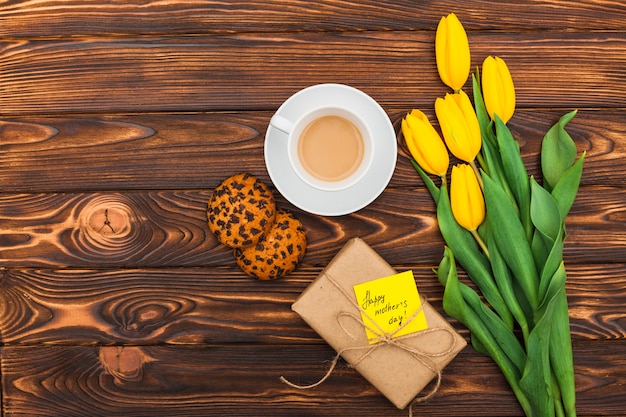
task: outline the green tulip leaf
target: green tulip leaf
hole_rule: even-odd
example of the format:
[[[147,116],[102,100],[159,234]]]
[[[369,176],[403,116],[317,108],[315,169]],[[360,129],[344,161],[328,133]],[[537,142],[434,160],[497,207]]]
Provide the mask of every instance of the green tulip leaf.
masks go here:
[[[563,311],[563,300],[566,277],[566,273],[562,261],[558,269],[550,280],[549,287],[537,311],[536,324],[529,337],[527,345],[527,365],[524,371],[524,375],[520,381],[520,386],[532,405],[533,415],[540,416],[555,416],[555,406],[563,397],[563,388],[565,388],[568,404],[572,401],[573,375],[573,363],[571,352],[571,339],[567,337],[567,342],[570,347],[564,346],[565,341],[555,339],[565,337],[569,333],[569,323],[567,315],[567,305]],[[561,398],[555,398],[554,392],[558,392]],[[571,370],[565,369],[571,365]],[[568,330],[564,329],[566,323]]]
[[[513,137],[509,129],[496,114],[495,120],[496,130],[496,136],[498,141],[504,174],[517,203],[520,218],[528,241],[532,238],[532,226],[530,218],[530,195],[528,177],[527,171],[522,160],[518,143]]]
[[[529,400],[532,413],[526,415],[536,417],[550,417],[555,415],[555,405],[552,387],[552,375],[550,361],[550,348],[551,322],[548,314],[541,320],[540,320],[531,332],[527,344],[527,363],[522,377],[519,384],[522,391]]]
[[[492,227],[494,240],[507,264],[523,292],[530,307],[534,308],[538,305],[537,290],[539,280],[532,251],[523,226],[520,219],[510,214],[516,212],[514,204],[511,200],[489,176],[484,175],[486,211],[490,224],[495,224],[499,227]]]
[[[474,101],[474,106],[481,130],[481,132],[483,139],[488,138],[494,145],[493,136],[489,134],[492,133],[491,120],[486,108],[482,94],[479,78],[479,71],[477,68],[476,74],[472,74],[473,97]]]
[[[544,313],[548,307],[548,304],[561,289],[565,287],[566,277],[567,279],[566,272],[563,262],[561,261],[558,268],[551,277],[546,280],[547,284],[545,293],[540,300],[540,303],[536,312],[536,321],[546,314]]]
[[[552,246],[546,254],[544,262],[541,264],[540,273],[539,298],[540,300],[546,297],[546,293],[548,292],[548,288],[554,278],[554,276],[561,267],[563,256],[563,244],[564,232],[562,232],[554,242]]]
[[[477,293],[469,287],[465,286],[468,291],[462,291],[465,301],[472,309],[475,315],[479,317],[484,326],[493,337],[498,347],[511,362],[515,367],[515,373],[521,375],[526,361],[526,354],[521,344],[511,329],[490,309],[481,300]],[[484,345],[483,348],[489,351],[488,346]],[[480,339],[481,343],[484,341]]]
[[[445,282],[443,305],[445,312],[463,323],[478,341],[477,348],[493,357],[495,355],[499,360],[504,362],[510,371],[519,379],[525,363],[526,354],[512,331],[503,323],[499,317],[482,302],[479,296],[473,289],[459,281],[452,251],[448,247],[437,272],[440,282]]]
[[[535,260],[535,264],[539,266],[544,264],[546,261],[553,245],[553,242],[550,242],[539,230],[535,230],[531,243],[531,249]]]
[[[495,134],[490,129],[486,134],[494,138],[491,140],[483,140],[481,152],[481,166],[488,175],[497,182],[504,191],[514,199],[513,193],[511,191],[505,175],[499,151],[495,142]]]
[[[489,352],[487,348],[484,345],[476,334],[472,332],[470,332],[470,338],[472,347],[478,352],[484,355],[489,356]]]
[[[457,223],[451,211],[450,202],[446,186],[442,186],[440,190],[440,197],[437,206],[437,217],[440,231],[446,243],[454,253],[459,263],[465,270],[472,280],[478,287],[485,298],[492,306],[506,323],[511,327],[513,326],[513,318],[496,285],[492,275],[489,262],[487,258],[482,252],[473,235]]]
[[[544,179],[544,186],[550,191],[555,187],[567,169],[573,165],[576,155],[576,146],[570,135],[566,132],[565,127],[576,114],[576,110],[562,116],[558,122],[549,129],[542,142],[541,155],[541,166]]]
[[[571,417],[576,417],[576,399],[574,369],[567,298],[564,286],[555,296],[550,338],[550,358],[553,371],[561,396],[561,400],[566,416]]]
[[[479,314],[469,305],[467,300],[473,300],[472,303],[482,303],[476,293],[466,285],[459,282],[453,253],[451,249],[446,246],[443,258],[437,271],[438,280],[445,286],[443,301],[443,307],[445,312],[462,323],[470,330],[475,347],[482,352],[486,352],[494,361],[498,365],[521,405],[525,411],[530,411],[529,402],[520,388],[519,383],[521,376],[520,366],[526,363],[525,354],[521,348],[516,347],[512,348],[512,352],[517,352],[516,363],[512,360],[497,341],[502,340],[501,335],[489,332],[494,328],[483,321],[484,317],[484,312],[482,308],[478,308]],[[508,339],[510,343],[518,343],[516,337],[507,329],[506,333],[512,335],[512,338],[504,336],[504,339]],[[492,312],[491,317],[498,320]]]
[[[554,363],[551,362],[551,346],[553,342],[553,326],[559,325],[555,322],[561,319],[555,315],[559,302],[559,294],[563,291],[566,277],[565,269],[562,263],[550,281],[550,285],[545,297],[542,301],[536,317],[537,323],[529,336],[527,348],[528,361],[520,385],[531,402],[536,416],[555,416],[555,405],[557,401],[554,396],[554,391],[559,391],[558,387],[553,387],[552,370]]]
[[[531,188],[531,194],[530,211],[532,223],[539,232],[548,240],[552,242],[557,239],[562,227],[563,220],[556,202],[550,193],[537,183],[532,176],[530,180]]]
[[[533,324],[533,312],[527,304],[522,304],[524,300],[516,295],[514,278],[512,277],[511,273],[494,240],[493,235],[489,235],[487,242],[490,254],[490,260],[492,267],[494,277],[499,290],[512,315],[520,326],[525,340],[530,330],[529,323]]]
[[[564,220],[572,206],[579,188],[580,181],[582,176],[583,166],[586,153],[583,154],[576,163],[566,170],[552,191],[552,195],[558,205],[561,216]]]
[[[439,280],[445,285],[443,305],[444,309],[449,315],[459,320],[469,328],[477,342],[475,347],[480,351],[491,355],[496,350],[500,351],[503,356],[507,358],[507,363],[514,366],[515,373],[520,377],[525,363],[525,353],[513,331],[482,300],[475,290],[463,283],[459,282],[455,264],[453,251],[447,247],[444,256],[437,272]]]

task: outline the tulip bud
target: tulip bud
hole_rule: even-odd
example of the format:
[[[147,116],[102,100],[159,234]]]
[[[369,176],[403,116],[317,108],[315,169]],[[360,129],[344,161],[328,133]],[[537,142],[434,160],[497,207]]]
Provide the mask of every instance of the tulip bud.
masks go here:
[[[464,28],[456,15],[453,12],[446,17],[442,17],[437,27],[435,41],[435,47],[437,68],[442,81],[456,92],[462,88],[468,78],[470,69],[470,55],[469,42]]]
[[[458,224],[470,231],[475,231],[485,219],[485,204],[483,195],[477,179],[476,174],[472,167],[466,164],[454,165],[451,173],[450,196],[450,201],[452,212]]]
[[[505,124],[509,121],[514,112],[516,99],[513,81],[510,73],[505,61],[498,57],[488,56],[484,61],[482,67],[482,84],[483,96],[486,108],[492,120],[495,118],[495,113]]]
[[[480,127],[476,114],[468,96],[465,92],[459,91],[458,93],[452,94],[446,94],[445,99],[437,98],[435,102],[435,110],[444,138],[446,145],[452,154],[463,161],[470,162],[474,160],[480,149],[482,143]]]
[[[402,120],[401,127],[404,138],[408,148],[412,156],[419,165],[428,173],[441,177],[445,176],[449,165],[449,157],[448,152],[441,138],[430,122],[425,114],[419,110],[415,109]]]

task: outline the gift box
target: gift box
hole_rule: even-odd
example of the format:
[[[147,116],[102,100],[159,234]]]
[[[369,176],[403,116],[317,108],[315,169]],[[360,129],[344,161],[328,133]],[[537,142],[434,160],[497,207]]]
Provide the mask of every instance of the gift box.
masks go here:
[[[327,266],[292,305],[292,309],[334,349],[350,365],[400,409],[406,408],[433,379],[437,378],[436,390],[440,381],[443,368],[466,346],[466,341],[423,297],[419,313],[423,312],[428,326],[426,329],[396,338],[384,333],[376,344],[371,342],[366,333],[367,323],[361,319],[363,311],[356,299],[354,285],[396,275],[396,271],[377,253],[361,239],[356,238],[347,242]]]

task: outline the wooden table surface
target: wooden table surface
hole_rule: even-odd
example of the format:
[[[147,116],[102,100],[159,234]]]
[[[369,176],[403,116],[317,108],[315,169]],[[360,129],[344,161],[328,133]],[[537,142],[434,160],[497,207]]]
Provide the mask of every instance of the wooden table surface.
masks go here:
[[[324,374],[335,352],[293,312],[290,306],[348,239],[360,236],[396,269],[413,269],[420,290],[440,312],[442,289],[432,272],[444,251],[428,193],[402,151],[390,184],[378,199],[357,213],[331,218],[298,210],[276,192],[278,206],[291,211],[304,223],[310,245],[301,267],[280,281],[260,282],[241,273],[230,254],[207,230],[205,208],[214,187],[224,178],[245,170],[272,186],[264,161],[263,146],[268,120],[281,103],[300,88],[319,83],[343,83],[359,88],[377,100],[395,123],[411,108],[421,108],[434,120],[433,101],[447,91],[437,76],[434,52],[435,29],[440,17],[454,11],[468,30],[474,68],[489,54],[504,57],[514,77],[519,105],[509,125],[519,142],[530,173],[537,173],[540,142],[547,129],[569,110],[580,110],[567,129],[587,159],[579,195],[567,221],[566,261],[579,416],[625,416],[626,410],[626,196],[624,165],[626,149],[626,5],[620,1],[598,0],[527,1],[418,2],[406,0],[318,1],[58,1],[0,2],[0,306],[2,414],[6,416],[276,416],[405,416],[342,360],[330,379],[315,389],[300,392],[279,382],[281,374],[301,382],[313,382]],[[522,412],[496,365],[469,346],[444,371],[442,386],[434,398],[413,408],[416,416],[522,416]],[[469,334],[459,322],[450,322],[469,341]]]

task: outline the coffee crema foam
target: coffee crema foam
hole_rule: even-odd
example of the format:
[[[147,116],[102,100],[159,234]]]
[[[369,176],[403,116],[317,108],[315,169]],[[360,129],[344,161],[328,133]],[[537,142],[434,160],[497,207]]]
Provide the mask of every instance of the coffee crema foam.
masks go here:
[[[363,161],[365,144],[360,131],[350,120],[338,115],[329,115],[316,118],[305,127],[300,135],[298,142],[298,157],[304,169],[312,176],[320,181],[335,182],[345,180],[355,173]]]

